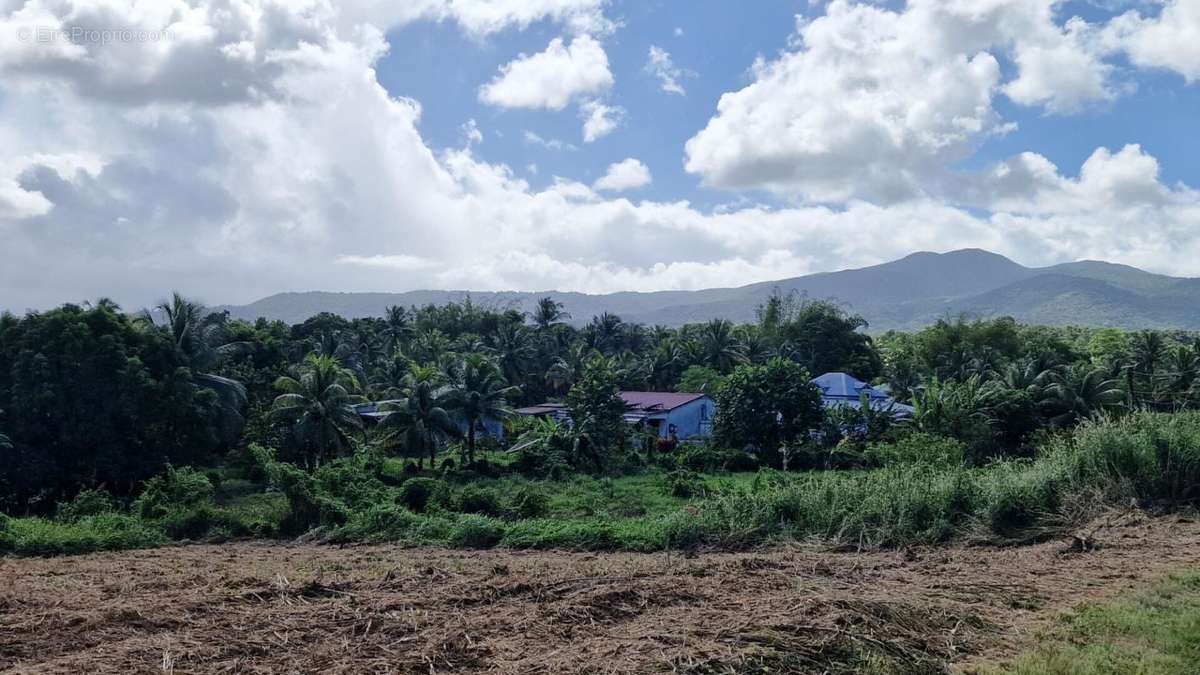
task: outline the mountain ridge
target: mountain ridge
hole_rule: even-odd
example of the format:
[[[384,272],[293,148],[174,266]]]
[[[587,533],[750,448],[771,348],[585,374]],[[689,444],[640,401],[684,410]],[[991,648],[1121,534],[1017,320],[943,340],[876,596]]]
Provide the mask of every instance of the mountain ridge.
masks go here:
[[[816,300],[831,300],[868,320],[872,332],[894,329],[917,329],[947,315],[1012,316],[1022,322],[1055,325],[1107,326],[1130,329],[1157,328],[1200,330],[1200,279],[1172,277],[1106,261],[1086,260],[1037,268],[1024,266],[1004,256],[981,249],[964,249],[945,253],[917,252],[887,263],[740,286],[684,291],[624,292],[597,295],[575,292],[467,291],[419,290],[395,293],[310,291],[279,293],[245,305],[214,307],[240,319],[268,318],[296,324],[322,311],[349,317],[381,316],[388,305],[419,306],[457,301],[467,298],[489,307],[530,311],[539,298],[548,296],[563,304],[576,325],[588,322],[593,315],[608,311],[628,321],[673,326],[715,318],[754,321],[756,308],[774,292],[796,292]]]

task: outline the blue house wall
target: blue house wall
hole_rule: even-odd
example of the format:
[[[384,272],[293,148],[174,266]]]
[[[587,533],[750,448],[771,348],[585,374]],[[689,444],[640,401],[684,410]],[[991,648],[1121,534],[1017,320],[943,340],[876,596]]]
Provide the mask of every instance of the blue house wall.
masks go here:
[[[661,414],[652,415],[647,419],[652,420],[658,419],[662,420],[659,425],[658,434],[661,438],[669,438],[671,426],[674,425],[676,436],[682,440],[710,435],[713,416],[715,412],[715,403],[711,398],[703,397]]]

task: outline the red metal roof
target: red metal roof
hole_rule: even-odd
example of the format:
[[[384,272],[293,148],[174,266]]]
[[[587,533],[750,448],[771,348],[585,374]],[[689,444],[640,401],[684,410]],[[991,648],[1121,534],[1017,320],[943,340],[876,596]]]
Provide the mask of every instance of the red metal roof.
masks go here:
[[[629,407],[635,410],[650,411],[650,410],[663,411],[671,410],[705,397],[706,394],[674,392],[645,392],[623,391],[619,395]]]

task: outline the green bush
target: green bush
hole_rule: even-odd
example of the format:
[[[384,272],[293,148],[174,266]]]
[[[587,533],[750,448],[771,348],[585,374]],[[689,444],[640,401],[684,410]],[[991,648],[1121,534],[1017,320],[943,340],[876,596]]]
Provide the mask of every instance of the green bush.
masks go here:
[[[494,547],[504,538],[505,529],[502,523],[486,517],[477,515],[466,515],[459,518],[450,531],[448,540],[451,545],[460,547],[481,549]]]
[[[702,494],[704,490],[704,480],[695,472],[684,470],[678,470],[667,474],[663,477],[664,489],[671,496],[679,498],[690,498]]]
[[[345,526],[339,529],[331,536],[331,540],[352,541],[401,541],[411,538],[413,533],[425,519],[400,506],[392,504],[378,504],[372,506],[365,511],[353,514]]]
[[[539,518],[544,516],[550,511],[550,498],[545,491],[531,485],[522,485],[513,493],[506,510],[510,517],[517,519]]]
[[[499,495],[495,489],[474,485],[467,485],[456,494],[453,501],[454,510],[461,513],[476,514],[491,516],[499,516],[502,512]]]
[[[77,522],[81,517],[91,516],[118,511],[118,506],[114,498],[106,491],[102,489],[88,489],[80,492],[70,502],[60,503],[57,508],[56,519],[62,522]]]
[[[108,513],[99,515],[85,516],[73,522],[59,522],[37,518],[6,518],[0,534],[0,554],[7,553],[23,556],[48,556],[81,554],[101,551],[157,547],[165,542],[162,532],[138,518],[122,514]]]
[[[331,498],[339,500],[353,510],[360,510],[384,501],[387,487],[379,477],[382,470],[382,462],[363,452],[352,457],[340,458],[322,465],[314,472],[313,477],[317,492]]]
[[[428,506],[444,501],[449,487],[441,480],[429,478],[410,478],[401,486],[398,495],[398,501],[414,512],[424,512]]]
[[[615,549],[617,540],[611,521],[535,519],[520,521],[512,524],[508,527],[501,544],[507,547],[519,549],[550,549],[557,548],[573,550],[598,551]]]
[[[251,446],[251,451],[262,466],[272,485],[286,496],[289,510],[278,528],[282,534],[291,535],[302,534],[317,526],[335,527],[345,524],[351,513],[345,504],[321,492],[312,476],[292,464],[275,461],[271,450],[257,446]]]
[[[189,508],[211,500],[213,493],[213,487],[208,478],[201,472],[189,467],[176,468],[168,466],[165,473],[153,477],[146,482],[142,492],[132,504],[133,513],[150,520],[164,517],[174,510]]]
[[[947,467],[962,466],[967,448],[963,443],[955,439],[921,432],[916,432],[892,443],[873,443],[867,446],[865,453],[867,460],[876,466],[890,466],[898,464],[924,464]]]

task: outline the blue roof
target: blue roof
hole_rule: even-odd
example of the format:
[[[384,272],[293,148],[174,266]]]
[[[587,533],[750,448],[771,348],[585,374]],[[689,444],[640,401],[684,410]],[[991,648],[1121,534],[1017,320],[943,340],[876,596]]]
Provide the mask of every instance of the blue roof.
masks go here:
[[[914,408],[896,402],[887,394],[845,373],[830,372],[811,380],[822,392],[825,407],[838,406],[847,406],[856,408],[861,405],[861,395],[864,391],[869,398],[871,409],[882,409],[890,407],[897,414],[912,413]]]

